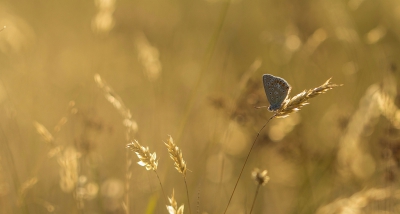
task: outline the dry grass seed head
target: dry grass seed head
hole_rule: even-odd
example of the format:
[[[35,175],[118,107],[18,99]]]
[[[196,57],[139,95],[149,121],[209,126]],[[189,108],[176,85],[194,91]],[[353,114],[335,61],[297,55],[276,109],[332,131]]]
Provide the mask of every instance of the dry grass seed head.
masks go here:
[[[126,107],[123,101],[119,95],[115,92],[114,91],[110,85],[104,80],[103,80],[99,74],[95,74],[94,77],[95,82],[96,82],[98,87],[103,90],[104,95],[107,100],[116,108],[123,117],[125,119],[129,119],[129,121],[132,117],[132,116],[129,109]]]
[[[326,92],[327,91],[332,89],[335,87],[342,86],[342,84],[338,85],[337,84],[333,84],[330,82],[331,78],[325,82],[325,83],[320,86],[313,89],[305,90],[302,92],[291,98],[286,99],[281,106],[281,108],[276,111],[274,117],[279,118],[283,118],[289,116],[290,113],[298,111],[302,107],[308,104],[308,100]]]
[[[257,168],[255,168],[252,172],[252,177],[255,181],[258,184],[256,185],[261,185],[263,186],[268,183],[269,179],[270,179],[268,175],[267,177],[267,170],[262,171],[262,172]]]
[[[177,204],[177,203],[174,197],[174,190],[173,190],[171,198],[168,197],[168,199],[170,203],[169,207],[168,205],[166,206],[169,214],[183,214],[184,210],[184,205],[181,205],[178,209]]]
[[[103,80],[99,74],[95,74],[94,77],[95,82],[96,82],[98,87],[103,90],[104,95],[107,100],[115,107],[122,116],[124,118],[123,121],[123,125],[127,128],[129,132],[136,133],[138,130],[138,126],[136,122],[132,118],[130,111],[125,105],[123,101],[120,96],[116,93],[114,91],[108,83],[104,80]]]
[[[164,144],[168,147],[167,148],[171,158],[174,162],[175,167],[178,171],[179,172],[185,176],[186,174],[186,170],[187,170],[185,161],[183,159],[182,155],[182,151],[175,145],[171,136],[169,136],[168,142]]]
[[[30,189],[35,185],[38,181],[37,177],[34,177],[28,180],[23,183],[22,184],[18,192],[19,194],[18,200],[17,203],[18,205],[22,205],[28,191]]]
[[[151,45],[144,33],[141,33],[137,35],[135,43],[136,43],[136,47],[138,52],[138,56],[139,62],[143,65],[144,69],[144,72],[150,82],[153,82],[157,80],[161,73],[162,69],[162,65],[160,60],[159,51],[155,46]]]
[[[136,139],[135,141],[128,144],[127,145],[126,147],[131,150],[134,151],[140,160],[138,163],[139,165],[147,167],[146,168],[146,170],[157,170],[158,162],[158,160],[156,160],[156,153],[150,153],[148,147],[142,147]]]
[[[57,161],[60,166],[60,186],[63,192],[71,192],[75,187],[78,180],[78,166],[79,168],[78,160],[81,156],[81,154],[77,152],[74,148],[66,148],[58,157]]]
[[[42,137],[47,143],[53,144],[54,142],[54,138],[51,133],[50,133],[46,127],[41,124],[37,122],[34,122],[34,127],[35,125],[36,130]]]

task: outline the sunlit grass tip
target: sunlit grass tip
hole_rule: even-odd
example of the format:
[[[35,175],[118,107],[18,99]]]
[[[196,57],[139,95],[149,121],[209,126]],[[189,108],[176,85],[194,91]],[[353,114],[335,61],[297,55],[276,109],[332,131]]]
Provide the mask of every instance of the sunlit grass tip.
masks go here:
[[[256,168],[252,171],[251,175],[253,179],[258,184],[256,185],[261,185],[263,186],[268,183],[269,179],[270,180],[269,176],[267,176],[267,170],[260,171],[260,169]]]
[[[139,165],[147,167],[146,168],[146,170],[156,170],[158,165],[158,160],[156,160],[156,153],[150,153],[149,148],[147,147],[141,146],[137,140],[135,140],[129,144],[125,147],[135,152],[137,156],[140,160],[138,163]]]
[[[327,91],[339,86],[342,86],[342,84],[334,84],[330,82],[332,78],[330,78],[323,84],[313,89],[305,90],[291,98],[288,98],[284,101],[279,109],[275,111],[275,113],[273,117],[278,118],[283,118],[289,116],[289,114],[300,110],[300,108],[308,104],[310,99],[315,97],[326,92]]]
[[[42,136],[43,139],[48,143],[53,144],[54,142],[54,138],[51,133],[50,133],[46,127],[41,124],[37,122],[34,122],[34,127],[35,125],[36,130],[40,136]]]
[[[169,154],[171,158],[174,162],[175,167],[178,171],[180,173],[184,176],[186,176],[187,166],[186,168],[186,163],[183,158],[182,153],[182,152],[179,148],[173,141],[172,137],[170,135],[166,144],[165,142],[166,147],[167,146]]]
[[[147,171],[148,170],[153,170],[155,173],[157,177],[164,196],[165,204],[166,202],[166,197],[165,192],[163,188],[161,180],[157,172],[158,160],[156,160],[156,153],[150,153],[149,148],[147,147],[141,146],[137,140],[134,140],[126,145],[126,148],[131,150],[135,152],[140,161],[137,163],[141,166],[145,166]],[[125,210],[128,211],[128,209]]]
[[[171,158],[174,162],[175,167],[177,170],[177,171],[183,175],[183,177],[185,184],[187,197],[189,210],[189,213],[191,213],[191,208],[190,204],[189,193],[186,178],[186,172],[187,170],[186,163],[183,159],[182,155],[182,151],[179,148],[173,141],[172,137],[170,135],[166,144],[165,142],[165,144],[167,147]]]
[[[170,205],[168,205],[166,206],[169,214],[183,214],[184,212],[184,207],[183,203],[182,205],[178,207],[177,204],[177,203],[174,197],[174,190],[173,190],[171,198],[168,197],[168,198]]]
[[[260,187],[266,185],[268,182],[270,178],[267,175],[267,170],[260,171],[258,168],[256,168],[252,171],[251,175],[252,177],[255,181],[257,185],[257,187],[253,201],[250,211],[250,214],[252,213],[255,203]]]
[[[103,80],[99,74],[94,74],[94,79],[97,85],[103,92],[105,97],[118,111],[123,117],[124,118],[123,125],[128,128],[130,133],[131,131],[135,134],[138,130],[138,126],[136,122],[137,121],[132,120],[132,115],[129,109],[127,108],[122,99],[112,88],[105,80]]]

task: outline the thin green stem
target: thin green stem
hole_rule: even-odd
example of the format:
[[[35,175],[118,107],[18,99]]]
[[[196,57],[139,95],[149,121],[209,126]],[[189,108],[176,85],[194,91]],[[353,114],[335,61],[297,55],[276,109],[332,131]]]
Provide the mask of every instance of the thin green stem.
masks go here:
[[[259,136],[261,131],[265,128],[269,121],[275,117],[277,115],[273,115],[263,126],[259,131],[254,141],[246,158],[240,173],[235,185],[232,193],[228,202],[228,204],[224,212],[224,214],[227,212],[229,206],[234,194],[237,187],[239,181],[241,177],[244,170],[246,164],[248,160],[252,150]]]
[[[191,207],[189,197],[188,186],[187,185],[186,176],[184,176],[184,180],[186,189],[187,198],[188,202],[189,212],[191,214]]]
[[[166,199],[167,197],[164,190],[160,179],[158,174],[156,170],[154,170],[155,173],[159,181],[160,186],[162,190],[163,194],[164,198],[163,196],[165,203],[165,204],[169,204],[168,203]]]
[[[258,183],[254,198],[251,209],[249,214],[251,214],[254,207],[255,202],[259,191],[261,185],[259,184]]]

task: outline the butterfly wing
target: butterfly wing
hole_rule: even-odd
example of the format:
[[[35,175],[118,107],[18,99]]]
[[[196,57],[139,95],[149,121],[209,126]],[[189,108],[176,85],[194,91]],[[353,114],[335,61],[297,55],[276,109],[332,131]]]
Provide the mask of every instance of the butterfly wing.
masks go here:
[[[273,111],[279,109],[284,100],[287,98],[289,93],[290,93],[291,87],[283,78],[273,76],[273,75],[268,74],[264,74],[263,77],[263,83],[266,95],[268,100],[270,104],[269,110]]]
[[[290,92],[291,88],[291,87],[287,82],[287,81],[282,78],[278,77],[275,78],[277,78],[275,82],[276,86],[278,89],[278,96],[276,96],[276,102],[279,103],[279,107],[283,102],[285,100],[286,100]]]
[[[270,104],[273,105],[271,104],[275,103],[275,100],[273,96],[273,90],[274,90],[272,86],[273,79],[276,78],[272,75],[268,74],[264,74],[263,77],[263,82],[265,93]]]

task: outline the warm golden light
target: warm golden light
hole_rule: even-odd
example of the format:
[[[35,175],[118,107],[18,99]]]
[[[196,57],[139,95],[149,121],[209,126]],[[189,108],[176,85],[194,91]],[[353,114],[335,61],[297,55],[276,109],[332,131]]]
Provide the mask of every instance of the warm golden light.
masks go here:
[[[400,213],[400,0],[290,1],[199,0],[195,1],[147,0],[46,0],[38,1],[0,0],[0,214],[73,213],[161,214],[166,213],[195,214],[312,214],[344,213],[391,214]]]

